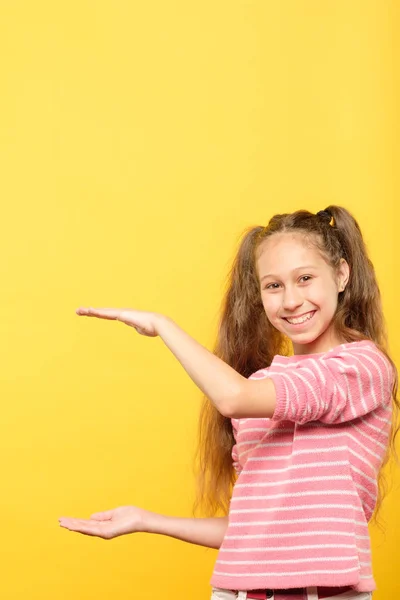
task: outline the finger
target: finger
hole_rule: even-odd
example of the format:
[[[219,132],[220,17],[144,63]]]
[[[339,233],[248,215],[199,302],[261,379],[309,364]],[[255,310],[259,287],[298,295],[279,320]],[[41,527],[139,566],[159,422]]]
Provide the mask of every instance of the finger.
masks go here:
[[[79,307],[75,312],[80,316],[84,316],[101,318],[111,320],[116,320],[121,310],[112,308],[103,308],[83,307]]]
[[[98,522],[89,520],[68,518],[59,519],[60,526],[67,529],[71,531],[77,532],[85,535],[101,537],[105,537],[100,527]]]
[[[90,516],[90,519],[92,519],[100,521],[104,521],[111,520],[113,515],[114,510],[109,510],[107,511],[106,511],[95,513]]]

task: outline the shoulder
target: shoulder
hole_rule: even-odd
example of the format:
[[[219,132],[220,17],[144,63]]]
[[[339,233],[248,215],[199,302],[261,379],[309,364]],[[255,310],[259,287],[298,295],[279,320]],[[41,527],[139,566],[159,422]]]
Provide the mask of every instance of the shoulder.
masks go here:
[[[248,379],[263,379],[283,370],[289,365],[293,363],[293,361],[296,357],[293,356],[275,355],[272,361],[270,366],[266,366],[256,371],[249,376]]]
[[[369,340],[360,341],[342,344],[332,349],[318,358],[318,362],[328,364],[336,364],[340,370],[346,370],[347,365],[353,368],[357,366],[363,369],[382,372],[388,374],[392,374],[392,364],[385,354],[381,351],[375,343]]]
[[[308,359],[298,366],[299,371],[295,368],[295,372],[303,372],[321,381],[324,385],[329,382],[335,382],[339,385],[345,384],[344,389],[356,388],[364,393],[372,389],[380,389],[386,398],[390,398],[396,375],[395,369],[386,354],[373,342],[369,340],[360,341],[342,344],[317,357]]]
[[[382,374],[392,380],[394,375],[393,367],[390,361],[372,340],[363,340],[341,344],[324,353],[319,354],[283,356],[279,354],[275,356],[270,366],[258,370],[251,375],[248,379],[263,379],[278,373],[291,372],[299,370],[312,371],[319,373],[325,369],[344,373],[356,369],[373,373],[377,376]]]

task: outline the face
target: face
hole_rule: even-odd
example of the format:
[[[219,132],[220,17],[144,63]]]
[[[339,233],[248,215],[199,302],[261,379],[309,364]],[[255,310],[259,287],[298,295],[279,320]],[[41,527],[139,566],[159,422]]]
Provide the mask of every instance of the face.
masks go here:
[[[263,305],[268,319],[275,328],[291,339],[295,354],[312,354],[325,352],[344,342],[336,338],[332,325],[332,320],[336,311],[339,292],[345,288],[349,277],[349,267],[344,258],[337,272],[327,263],[317,249],[298,234],[276,234],[262,243],[257,264]]]

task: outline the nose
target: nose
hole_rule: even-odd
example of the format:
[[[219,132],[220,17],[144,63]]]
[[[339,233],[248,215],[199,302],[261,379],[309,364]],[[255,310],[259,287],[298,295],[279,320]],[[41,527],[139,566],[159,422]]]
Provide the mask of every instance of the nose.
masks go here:
[[[297,288],[293,287],[286,287],[283,297],[283,309],[285,310],[292,311],[296,309],[303,304],[303,300],[301,294]]]

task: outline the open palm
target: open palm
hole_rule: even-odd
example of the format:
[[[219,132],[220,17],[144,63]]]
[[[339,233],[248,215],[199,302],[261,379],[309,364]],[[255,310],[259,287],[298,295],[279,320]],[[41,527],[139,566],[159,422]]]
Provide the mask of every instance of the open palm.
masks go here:
[[[127,308],[103,308],[81,307],[75,312],[80,316],[94,317],[107,320],[114,320],[122,322],[136,329],[139,334],[151,337],[156,337],[158,334],[156,326],[158,314],[145,311],[135,310]]]
[[[143,531],[144,516],[147,511],[133,506],[123,506],[108,511],[96,513],[91,515],[90,519],[79,519],[67,517],[60,517],[59,522],[61,527],[86,535],[99,537],[105,539],[111,539],[125,534]]]

